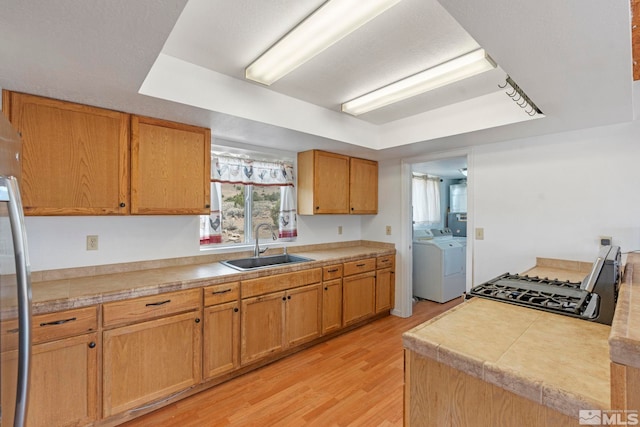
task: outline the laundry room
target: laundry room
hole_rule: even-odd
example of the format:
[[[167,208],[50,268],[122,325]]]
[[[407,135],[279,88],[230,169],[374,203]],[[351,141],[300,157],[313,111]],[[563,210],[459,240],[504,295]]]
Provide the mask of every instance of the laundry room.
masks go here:
[[[467,161],[465,156],[431,161],[412,165],[413,275],[413,295],[415,299],[424,299],[443,303],[462,295],[466,291],[467,205]]]

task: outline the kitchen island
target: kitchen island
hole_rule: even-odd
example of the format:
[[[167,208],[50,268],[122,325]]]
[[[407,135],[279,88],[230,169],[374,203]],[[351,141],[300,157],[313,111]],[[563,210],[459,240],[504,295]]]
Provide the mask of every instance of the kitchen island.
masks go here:
[[[640,313],[640,304],[631,299],[633,263],[640,260],[630,254],[620,293],[612,327],[597,323],[479,298],[473,298],[404,334],[405,358],[405,423],[412,426],[454,425],[465,426],[566,426],[579,425],[579,410],[589,410],[616,417],[615,421],[632,421],[638,407],[638,391],[633,389],[639,378],[640,359],[637,327],[629,327]],[[589,264],[539,259],[536,267],[524,273],[568,280],[580,280],[587,274]]]

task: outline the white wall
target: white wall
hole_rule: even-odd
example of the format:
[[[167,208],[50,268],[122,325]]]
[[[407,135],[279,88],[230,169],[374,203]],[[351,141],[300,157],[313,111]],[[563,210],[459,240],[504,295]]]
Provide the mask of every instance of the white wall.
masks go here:
[[[534,265],[536,256],[589,261],[594,259],[598,250],[598,236],[612,236],[614,244],[619,245],[623,251],[640,250],[640,143],[640,120],[629,123],[477,147],[473,148],[474,209],[473,214],[475,227],[484,227],[484,240],[474,242],[474,283],[480,283],[506,271],[520,272]]]
[[[33,271],[169,258],[199,255],[206,252],[201,252],[199,246],[199,221],[197,216],[127,216],[119,217],[87,216],[72,217],[26,217],[26,223],[30,260]],[[287,246],[355,240],[361,239],[361,221],[359,216],[338,215],[334,216],[298,216],[298,238],[296,242],[286,242]],[[86,251],[86,235],[99,235],[99,249],[95,251]],[[337,225],[343,225],[343,234],[338,236]],[[281,247],[284,243],[274,242],[273,247]]]

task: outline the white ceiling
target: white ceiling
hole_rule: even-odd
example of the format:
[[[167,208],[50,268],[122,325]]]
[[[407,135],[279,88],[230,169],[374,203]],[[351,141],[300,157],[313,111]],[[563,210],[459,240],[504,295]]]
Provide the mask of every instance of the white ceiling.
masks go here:
[[[215,139],[290,151],[319,148],[372,158],[406,157],[429,152],[632,120],[633,116],[629,3],[595,0],[516,2],[508,0],[405,0],[269,88],[242,80],[244,67],[306,15],[322,4],[322,0],[283,0],[268,2],[256,0],[108,0],[1,0],[0,23],[0,87],[211,127]],[[341,102],[480,46],[500,65],[495,71],[356,118],[337,112]],[[496,88],[508,73],[545,113],[544,119],[513,123],[513,102]],[[503,107],[493,107],[499,99]]]

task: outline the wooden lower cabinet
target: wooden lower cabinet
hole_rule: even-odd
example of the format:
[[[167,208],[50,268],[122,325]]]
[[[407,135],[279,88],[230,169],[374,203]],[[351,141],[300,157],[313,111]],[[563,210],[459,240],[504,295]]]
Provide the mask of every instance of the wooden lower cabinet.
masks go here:
[[[241,364],[244,365],[282,350],[284,346],[283,336],[284,324],[284,304],[285,292],[278,292],[256,297],[243,299],[241,311]]]
[[[121,327],[103,332],[103,416],[108,417],[159,399],[165,399],[200,382],[201,378],[201,341],[200,310],[197,310]]]
[[[322,333],[326,334],[342,328],[342,301],[343,295],[342,286],[342,279],[336,279],[323,283],[323,306]]]
[[[394,289],[393,284],[393,273],[391,268],[381,269],[376,271],[376,303],[375,312],[378,313],[392,309],[392,293]]]
[[[242,336],[241,349],[241,364],[245,365],[283,350],[288,347],[293,346],[320,336],[321,326],[321,289],[320,284],[314,284],[281,292],[277,292],[242,300],[241,332]]]
[[[203,378],[206,380],[235,369],[240,365],[239,354],[240,320],[239,303],[233,302],[206,307],[203,314]]]
[[[97,383],[98,379],[97,358],[97,332],[32,346],[29,400],[26,425],[30,427],[75,426],[89,425],[97,419]],[[2,376],[2,408],[13,408],[15,396],[16,379]],[[17,361],[18,353],[16,349],[1,354],[3,370],[11,368],[17,370]],[[2,411],[2,425],[13,426],[13,413],[9,411]]]
[[[292,347],[320,336],[321,332],[322,300],[321,288],[320,284],[315,284],[287,291],[287,298],[285,308],[286,315],[285,320],[285,346]]]
[[[375,270],[369,272],[343,278],[343,325],[346,326],[364,319],[375,314],[375,299],[376,283]]]

